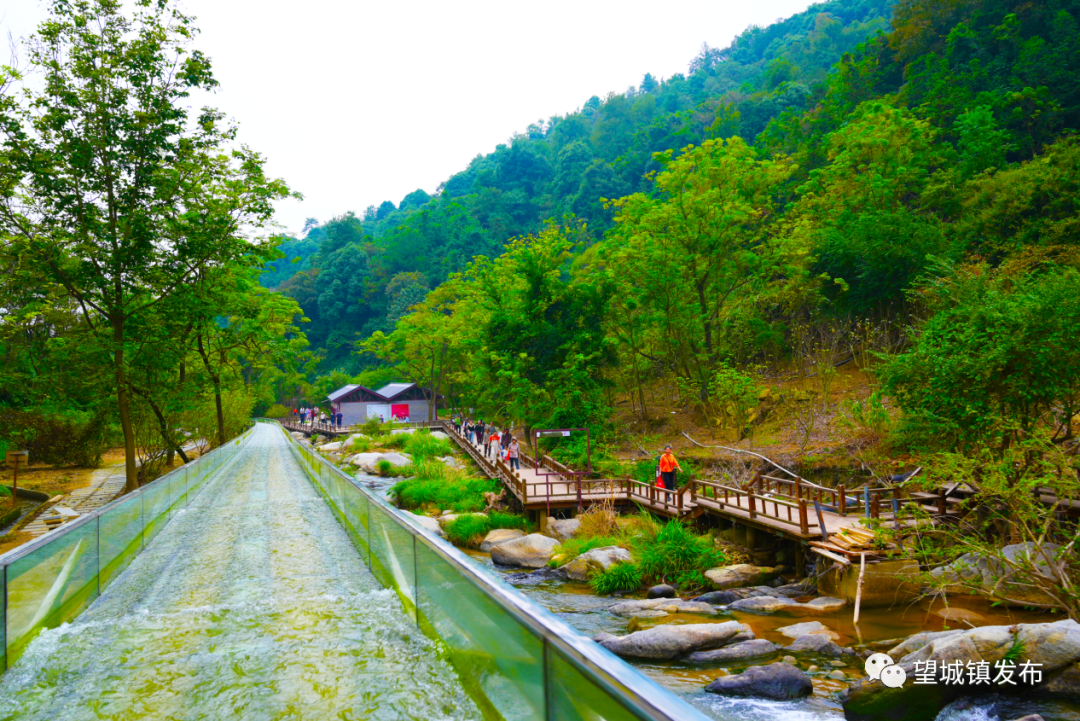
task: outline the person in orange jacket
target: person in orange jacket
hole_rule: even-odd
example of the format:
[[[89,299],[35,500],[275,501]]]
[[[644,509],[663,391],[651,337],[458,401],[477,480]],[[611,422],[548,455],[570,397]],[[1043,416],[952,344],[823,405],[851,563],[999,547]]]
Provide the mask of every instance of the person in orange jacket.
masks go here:
[[[676,483],[675,473],[682,470],[672,452],[672,447],[668,444],[664,450],[663,454],[660,458],[659,464],[660,474],[665,488],[672,491],[677,490]]]

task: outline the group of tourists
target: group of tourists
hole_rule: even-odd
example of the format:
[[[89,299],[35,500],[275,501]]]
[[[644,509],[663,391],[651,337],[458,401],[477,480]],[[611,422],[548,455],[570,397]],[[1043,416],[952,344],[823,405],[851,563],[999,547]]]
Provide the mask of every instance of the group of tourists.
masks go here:
[[[520,457],[521,453],[519,441],[515,438],[509,428],[500,429],[493,424],[486,423],[482,420],[475,420],[456,415],[452,419],[452,423],[456,432],[463,435],[472,443],[483,448],[484,455],[489,458],[501,459],[513,469],[520,469]]]
[[[340,411],[336,413],[332,411],[328,414],[323,410],[312,407],[293,408],[292,414],[295,420],[301,425],[313,424],[317,423],[334,427],[341,428],[343,421],[343,415]]]

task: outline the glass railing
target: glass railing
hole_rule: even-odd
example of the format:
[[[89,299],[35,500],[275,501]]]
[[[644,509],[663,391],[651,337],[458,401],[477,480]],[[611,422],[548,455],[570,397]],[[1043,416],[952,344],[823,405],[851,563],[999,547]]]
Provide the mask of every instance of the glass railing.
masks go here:
[[[251,435],[250,430],[245,434],[148,484],[0,556],[0,575],[2,579],[0,640],[3,650],[0,660],[0,671],[6,670],[19,658],[39,631],[70,621],[97,598],[177,512],[186,506],[201,490],[206,479],[241,448]]]
[[[627,721],[634,719],[705,721],[704,715],[571,627],[413,520],[411,514],[400,511],[356,483],[354,479],[311,450],[288,437],[292,449],[379,581],[397,592],[406,611],[425,633],[441,641],[467,689],[489,718],[550,720]]]

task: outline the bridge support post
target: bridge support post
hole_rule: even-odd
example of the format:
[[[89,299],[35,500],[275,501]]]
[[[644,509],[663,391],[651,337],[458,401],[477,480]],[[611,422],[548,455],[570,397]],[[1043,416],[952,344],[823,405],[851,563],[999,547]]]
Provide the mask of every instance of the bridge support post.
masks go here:
[[[754,526],[746,525],[746,544],[748,551],[752,554],[756,548],[757,534],[757,530]]]
[[[805,552],[803,544],[801,542],[797,544],[795,554],[795,572],[796,578],[803,578],[805,575]]]

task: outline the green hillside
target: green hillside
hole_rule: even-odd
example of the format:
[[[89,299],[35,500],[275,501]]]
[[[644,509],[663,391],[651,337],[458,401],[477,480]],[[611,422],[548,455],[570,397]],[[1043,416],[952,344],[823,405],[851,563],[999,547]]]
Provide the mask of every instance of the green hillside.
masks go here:
[[[301,263],[280,262],[262,281],[297,299],[310,321],[304,328],[314,348],[326,352],[322,370],[341,368],[355,373],[365,360],[353,354],[354,342],[378,330],[388,331],[403,309],[479,255],[497,256],[510,238],[536,231],[544,221],[572,215],[587,222],[591,239],[599,238],[613,221],[602,200],[650,189],[649,174],[660,169],[652,155],[734,133],[752,139],[785,110],[804,110],[834,63],[868,37],[888,27],[889,2],[882,0],[837,0],[812,6],[809,10],[765,28],[751,27],[724,50],[703,47],[686,72],[661,81],[647,74],[638,87],[603,98],[593,96],[578,110],[529,127],[441,184],[434,197],[419,189],[396,203],[389,200],[357,217],[346,214],[310,231],[303,240],[288,241],[281,248]]]

